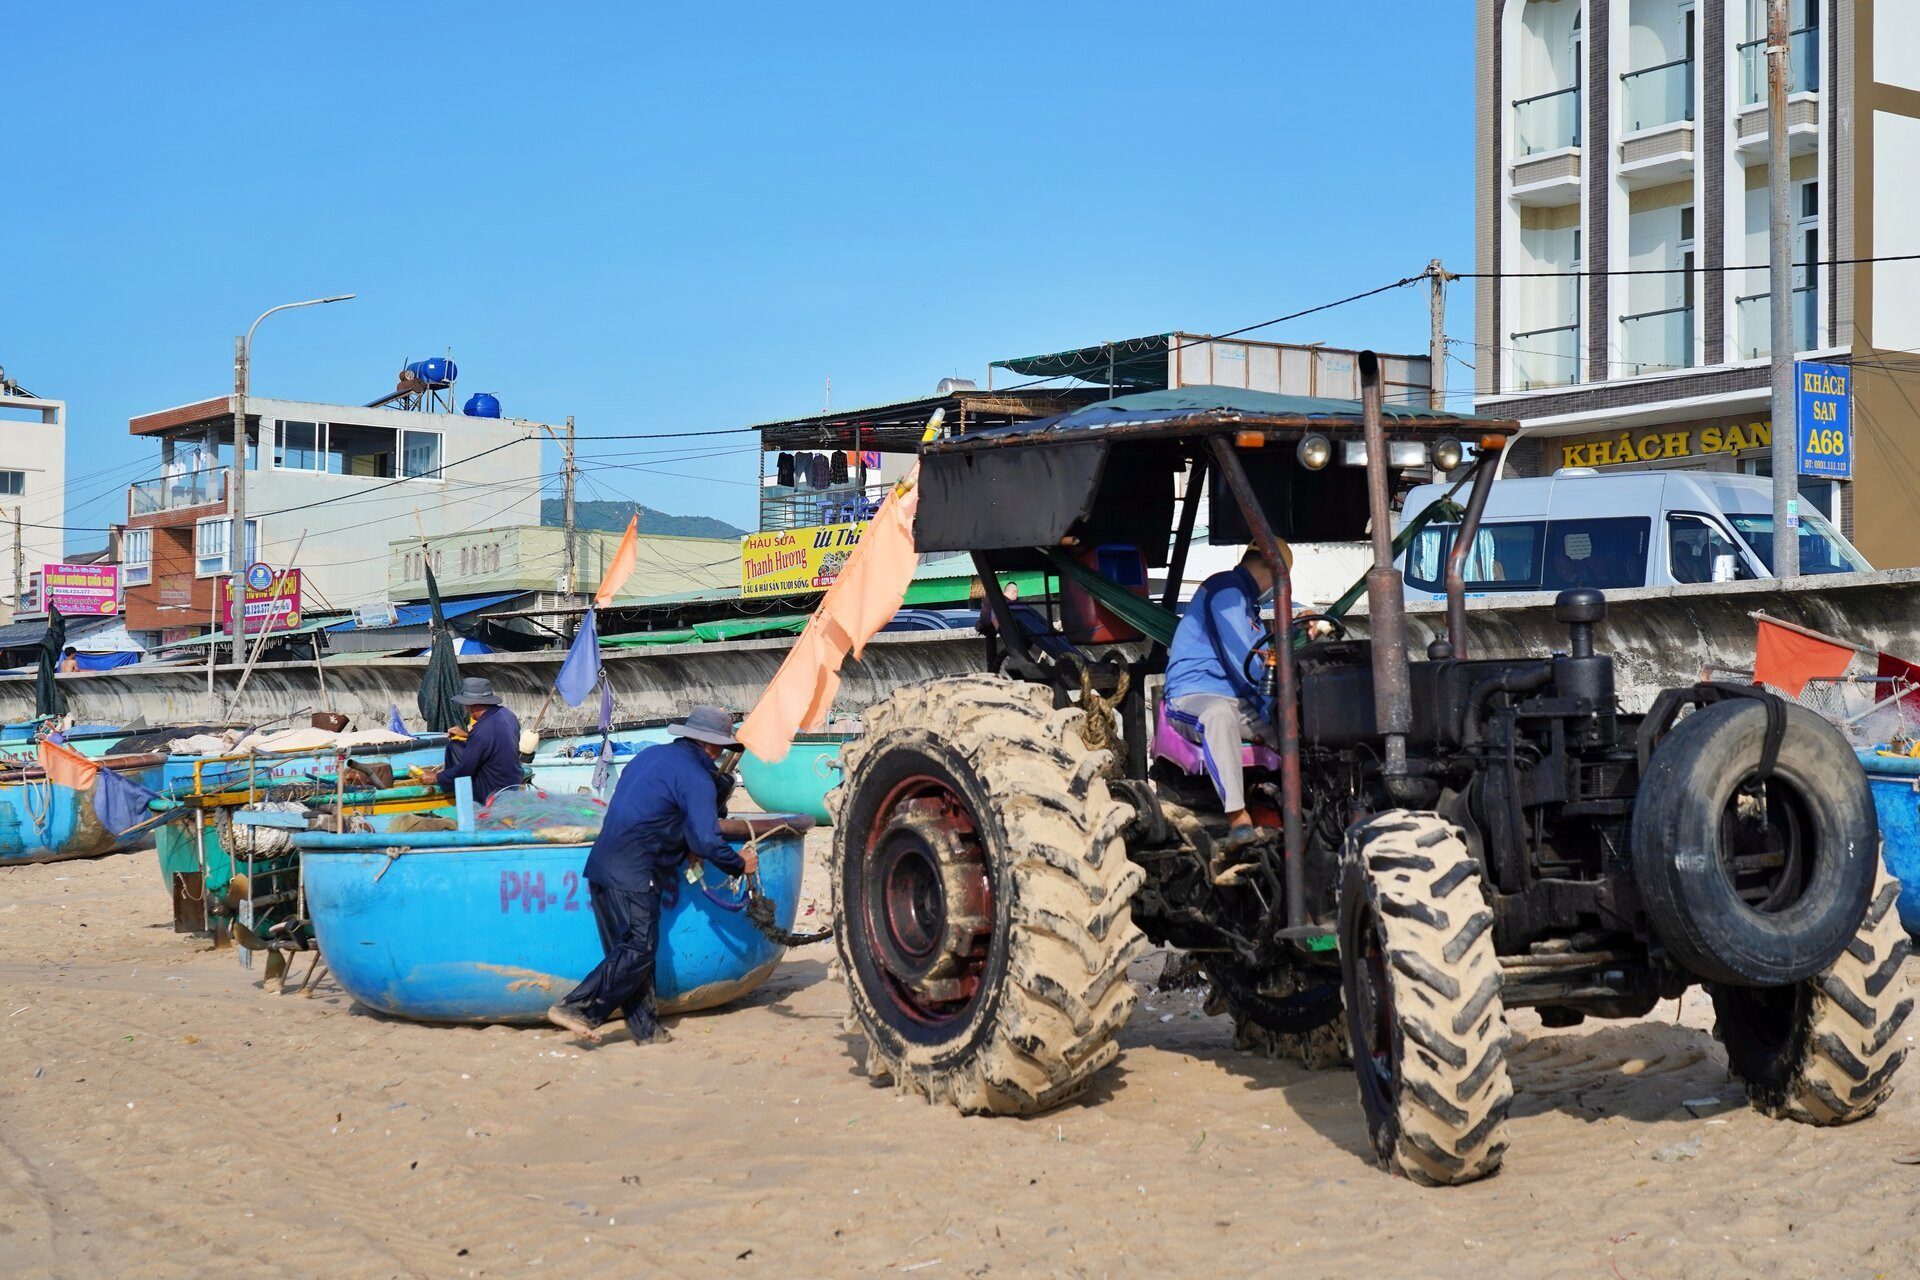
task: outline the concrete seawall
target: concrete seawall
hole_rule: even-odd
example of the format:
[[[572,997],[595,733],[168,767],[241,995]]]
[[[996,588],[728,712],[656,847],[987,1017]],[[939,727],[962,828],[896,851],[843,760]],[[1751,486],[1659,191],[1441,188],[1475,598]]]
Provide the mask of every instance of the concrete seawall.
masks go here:
[[[1608,593],[1608,617],[1596,630],[1596,646],[1616,659],[1618,691],[1627,710],[1644,710],[1659,689],[1696,682],[1704,666],[1752,667],[1757,611],[1920,662],[1920,568],[1802,579],[1788,587],[1771,580],[1685,587],[1632,589]],[[78,721],[123,724],[141,716],[151,725],[235,718],[258,723],[308,707],[344,711],[361,724],[384,722],[391,704],[417,722],[416,698],[425,659],[374,659],[327,666],[324,698],[312,665],[284,664],[257,667],[238,702],[229,705],[238,670],[222,666],[210,697],[205,668],[130,668],[60,677]],[[678,646],[603,655],[623,720],[664,720],[706,701],[744,714],[758,698],[793,642],[785,638]],[[853,715],[901,685],[928,678],[983,669],[983,642],[971,631],[876,636],[864,661],[847,663],[835,711]],[[1567,629],[1554,619],[1550,595],[1531,595],[1468,601],[1470,652],[1479,657],[1533,657],[1568,648]],[[565,655],[494,654],[461,659],[463,674],[488,677],[510,706],[529,719],[549,690]],[[0,677],[0,715],[13,722],[32,716],[33,678]],[[1409,609],[1408,638],[1416,658],[1446,628],[1442,609]],[[589,729],[596,711],[592,700],[577,710],[555,701],[543,727],[549,733]],[[1355,635],[1367,632],[1363,614],[1352,621]]]
[[[127,723],[139,717],[152,725],[233,719],[257,723],[307,708],[344,711],[357,725],[384,724],[391,704],[418,727],[417,696],[425,659],[408,657],[326,665],[324,697],[314,665],[293,663],[256,666],[237,703],[231,697],[240,669],[223,666],[216,671],[217,692],[209,696],[205,667],[159,669],[142,666],[59,677],[77,721],[92,723]],[[658,721],[679,716],[695,704],[713,702],[743,715],[759,697],[794,641],[778,639],[673,646],[602,655],[622,721]],[[846,663],[835,710],[854,715],[898,686],[931,677],[984,669],[984,641],[970,631],[877,636],[862,659]],[[505,703],[529,724],[558,674],[564,654],[496,654],[461,658],[462,674],[489,678]],[[34,680],[28,676],[0,678],[0,715],[13,722],[32,717]],[[589,730],[597,713],[597,698],[574,709],[555,699],[542,728],[547,734]]]

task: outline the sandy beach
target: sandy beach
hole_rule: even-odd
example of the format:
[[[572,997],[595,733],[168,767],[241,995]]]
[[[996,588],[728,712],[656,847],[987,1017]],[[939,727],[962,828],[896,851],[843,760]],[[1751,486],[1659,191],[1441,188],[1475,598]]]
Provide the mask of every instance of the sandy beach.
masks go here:
[[[1349,1072],[1310,1072],[1233,1050],[1226,1020],[1201,1013],[1201,992],[1155,992],[1162,952],[1135,967],[1143,1001],[1123,1039],[1124,1054],[1086,1102],[1031,1121],[967,1119],[868,1082],[841,1023],[847,1006],[826,945],[797,952],[742,1006],[679,1020],[673,1045],[639,1051],[621,1035],[591,1050],[550,1029],[426,1027],[369,1015],[328,982],[313,997],[264,993],[255,970],[172,930],[151,850],[89,861],[0,869],[0,1274],[22,1276],[328,1275],[1119,1276],[1281,1274],[1296,1276],[1892,1277],[1920,1275],[1920,1165],[1920,1088],[1912,1070],[1879,1116],[1847,1129],[1819,1130],[1768,1120],[1746,1109],[1708,1032],[1711,1011],[1697,993],[1641,1021],[1545,1032],[1530,1014],[1515,1014],[1513,1146],[1499,1177],[1464,1189],[1422,1191],[1373,1165]],[[815,833],[808,896],[825,910]]]

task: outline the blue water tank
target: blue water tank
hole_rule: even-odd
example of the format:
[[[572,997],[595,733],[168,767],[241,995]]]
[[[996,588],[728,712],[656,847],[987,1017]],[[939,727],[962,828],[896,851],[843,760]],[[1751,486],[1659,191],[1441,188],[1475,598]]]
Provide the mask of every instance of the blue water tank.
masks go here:
[[[451,385],[457,378],[457,366],[451,359],[444,357],[435,357],[409,363],[405,370],[431,388],[443,388]]]
[[[480,392],[470,397],[463,407],[463,415],[481,418],[500,418],[500,405],[496,396],[490,393]]]

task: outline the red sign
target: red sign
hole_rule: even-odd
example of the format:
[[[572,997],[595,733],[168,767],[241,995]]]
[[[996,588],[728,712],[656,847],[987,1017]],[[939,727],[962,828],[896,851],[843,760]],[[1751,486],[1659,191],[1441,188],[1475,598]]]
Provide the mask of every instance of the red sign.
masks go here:
[[[245,609],[245,631],[250,632],[289,630],[301,625],[301,570],[294,569],[274,575],[272,584],[263,591],[248,585]],[[233,629],[233,615],[231,579],[222,581],[222,624],[230,633]]]
[[[43,608],[57,609],[65,616],[94,615],[111,615],[117,613],[119,605],[118,567],[110,565],[45,564],[41,577]]]

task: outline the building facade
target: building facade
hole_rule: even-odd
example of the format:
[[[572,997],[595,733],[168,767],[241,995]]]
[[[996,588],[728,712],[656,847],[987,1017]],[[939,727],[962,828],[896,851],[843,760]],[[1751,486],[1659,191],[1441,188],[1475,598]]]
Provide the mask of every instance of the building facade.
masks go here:
[[[510,524],[540,523],[541,426],[525,421],[250,397],[243,565],[257,561],[301,571],[304,612],[336,612],[387,599],[390,542],[411,536],[435,536]],[[227,575],[232,572],[233,401],[223,397],[133,418],[130,432],[160,443],[159,475],[131,486],[121,557],[128,630],[163,643],[216,626]]]
[[[0,540],[6,544],[5,559],[0,561],[0,592],[10,610],[22,607],[31,612],[35,584],[44,564],[61,562],[64,551],[65,498],[66,484],[65,449],[66,402],[35,397],[0,377]]]
[[[1697,467],[1771,473],[1767,0],[1477,0],[1476,405],[1481,413],[1519,419],[1527,428],[1508,456],[1508,474],[1547,474],[1564,467],[1607,469]],[[1920,249],[1920,7],[1908,0],[1792,0],[1788,129],[1795,355],[1853,367],[1854,479],[1802,481],[1803,500],[1835,520],[1877,567],[1920,565],[1920,261],[1898,261]]]

